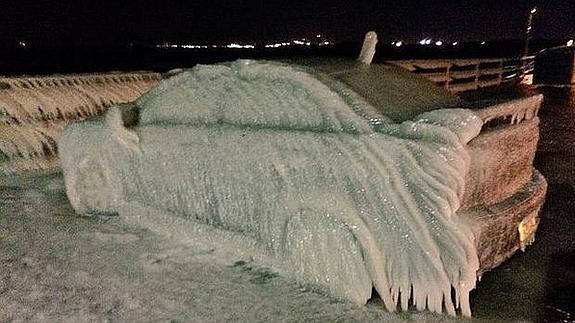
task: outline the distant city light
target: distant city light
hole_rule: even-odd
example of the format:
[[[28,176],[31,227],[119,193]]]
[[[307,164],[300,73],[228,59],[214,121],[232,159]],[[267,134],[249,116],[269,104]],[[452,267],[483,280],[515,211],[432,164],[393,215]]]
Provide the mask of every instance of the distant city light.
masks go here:
[[[427,39],[425,42],[425,45],[430,45],[432,41],[431,39]]]
[[[281,42],[283,43],[279,43],[269,44],[265,45],[266,48],[277,48],[283,46],[289,46],[293,44],[290,42]],[[301,42],[297,41],[292,42],[295,44],[301,44]],[[305,44],[307,45],[307,43],[302,43]]]
[[[155,47],[160,48],[167,48],[190,49],[198,49],[217,48],[240,49],[255,49],[257,45],[253,44],[249,44],[233,43],[223,45],[223,44],[202,45],[196,44],[173,44],[166,42],[164,43],[155,45]],[[294,40],[290,41],[286,41],[264,45],[265,48],[276,48],[286,46],[321,46],[332,45],[332,42],[321,39],[313,42],[305,38],[301,38]],[[20,46],[24,47],[26,46],[23,42],[19,42]],[[320,37],[322,36],[318,34]]]
[[[243,44],[245,45],[234,43],[232,43],[225,46],[226,48],[239,49],[251,49],[255,48],[255,46],[251,44]]]
[[[426,41],[426,39],[423,39],[419,41],[420,46],[421,45],[425,45]]]
[[[424,45],[430,45],[432,41],[432,39],[425,38],[425,39],[420,40],[419,44]]]
[[[176,44],[164,43],[162,44],[158,44],[154,47],[161,48],[167,48],[190,49],[197,49],[218,48],[243,49],[254,49],[256,45],[250,44],[241,44],[233,43],[225,45],[218,45],[214,44],[210,45],[186,44]]]
[[[182,48],[191,49],[204,49],[209,47],[206,45],[193,45],[187,44],[185,45],[181,45]]]
[[[454,46],[458,45],[458,42],[456,41],[451,44]]]
[[[569,46],[573,46],[574,44],[574,40],[572,39],[568,41],[566,45]]]
[[[533,14],[535,14],[537,12],[537,8],[535,7],[532,9],[531,9],[530,13]]]
[[[23,41],[19,41],[18,44],[20,47],[27,47],[27,43]]]
[[[442,46],[443,44],[443,42],[441,41],[436,41],[435,44],[437,46]]]
[[[486,43],[486,41],[481,41],[480,43],[481,45],[485,45]]]
[[[321,38],[321,34],[317,34],[316,37],[317,38]]]
[[[395,44],[396,47],[400,47],[404,44],[403,43],[402,41],[399,41],[395,42]]]

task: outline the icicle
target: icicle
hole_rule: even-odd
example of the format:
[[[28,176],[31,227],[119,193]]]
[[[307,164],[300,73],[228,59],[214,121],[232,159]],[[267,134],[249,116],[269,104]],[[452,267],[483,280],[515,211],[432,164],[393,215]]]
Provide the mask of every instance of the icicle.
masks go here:
[[[80,115],[84,117],[98,114],[103,108],[114,104],[133,101],[156,84],[160,78],[159,74],[148,73],[148,81],[137,81],[136,74],[127,73],[114,75],[98,74],[77,76],[22,78],[0,78],[0,82],[8,87],[0,91],[0,111],[21,121],[31,120],[53,120],[59,115]],[[127,80],[119,82],[120,78]]]
[[[47,167],[53,167],[58,164],[49,160],[57,151],[55,144],[66,121],[82,119],[100,114],[113,104],[133,101],[154,86],[160,80],[160,75],[153,73],[127,73],[123,74],[104,74],[34,77],[0,78],[0,158],[2,172],[24,170]],[[127,144],[134,141],[128,136],[119,136],[127,139]]]
[[[543,98],[542,94],[541,95],[518,99],[503,103],[487,107],[474,111],[485,123],[491,120],[498,119],[506,120],[509,116],[511,125],[517,124],[524,120],[529,120],[536,117]]]

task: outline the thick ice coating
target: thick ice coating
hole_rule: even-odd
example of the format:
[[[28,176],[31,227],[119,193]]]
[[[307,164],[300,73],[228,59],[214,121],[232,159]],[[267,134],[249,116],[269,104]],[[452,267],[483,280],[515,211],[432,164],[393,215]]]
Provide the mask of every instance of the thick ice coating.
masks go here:
[[[124,128],[117,108],[112,109],[105,118],[67,126],[60,140],[60,155],[70,201],[78,212],[117,211],[129,213],[130,205],[158,209],[192,225],[213,227],[217,232],[229,232],[250,245],[256,245],[273,259],[273,266],[302,283],[312,284],[330,292],[334,296],[365,305],[374,286],[388,310],[407,309],[410,298],[417,309],[455,314],[458,306],[464,315],[470,315],[469,292],[475,285],[478,261],[471,230],[455,216],[464,187],[464,178],[469,166],[469,157],[463,146],[479,133],[482,123],[471,111],[461,109],[435,110],[400,124],[389,122],[344,86],[331,87],[303,69],[272,62],[240,61],[216,66],[199,66],[166,80],[136,103],[141,123],[133,129]]]
[[[161,77],[158,73],[114,73],[58,76],[20,77],[0,78],[0,175],[57,167],[56,156],[57,147],[56,143],[60,132],[68,122],[84,119],[101,113],[110,106],[118,103],[133,101],[152,87]]]

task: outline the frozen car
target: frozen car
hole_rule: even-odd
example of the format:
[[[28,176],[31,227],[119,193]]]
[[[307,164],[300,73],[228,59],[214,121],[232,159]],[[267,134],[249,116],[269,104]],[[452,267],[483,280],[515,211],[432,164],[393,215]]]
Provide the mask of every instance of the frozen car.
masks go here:
[[[538,137],[537,111],[542,97],[533,97],[476,110],[464,109],[465,103],[418,77],[390,66],[341,61],[274,62],[241,60],[229,63],[197,66],[167,79],[132,104],[113,107],[103,116],[67,126],[59,140],[59,154],[70,202],[79,213],[112,212],[143,226],[217,249],[220,253],[265,264],[301,283],[311,285],[358,304],[366,304],[374,287],[388,310],[407,309],[411,302],[419,309],[455,314],[459,306],[463,315],[471,315],[468,295],[480,273],[493,267],[533,240],[546,187],[544,178],[531,167]],[[514,124],[498,122],[509,117]]]

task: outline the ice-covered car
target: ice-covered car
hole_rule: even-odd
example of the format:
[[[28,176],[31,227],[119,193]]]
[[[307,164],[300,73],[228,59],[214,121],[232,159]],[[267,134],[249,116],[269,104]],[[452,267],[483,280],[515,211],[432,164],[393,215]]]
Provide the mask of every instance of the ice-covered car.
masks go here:
[[[59,154],[70,202],[78,213],[112,212],[168,234],[181,232],[186,238],[247,259],[255,259],[296,280],[328,291],[334,296],[365,305],[375,287],[388,310],[407,309],[410,302],[420,309],[455,314],[458,306],[464,315],[471,315],[468,295],[482,271],[492,268],[531,239],[537,225],[537,214],[545,192],[545,180],[531,167],[538,134],[536,113],[542,97],[534,97],[478,110],[462,109],[464,102],[418,77],[391,66],[339,61],[274,62],[241,60],[229,63],[197,66],[167,79],[132,104],[113,107],[104,116],[68,126],[59,140]],[[518,124],[504,125],[491,121],[511,116]]]

